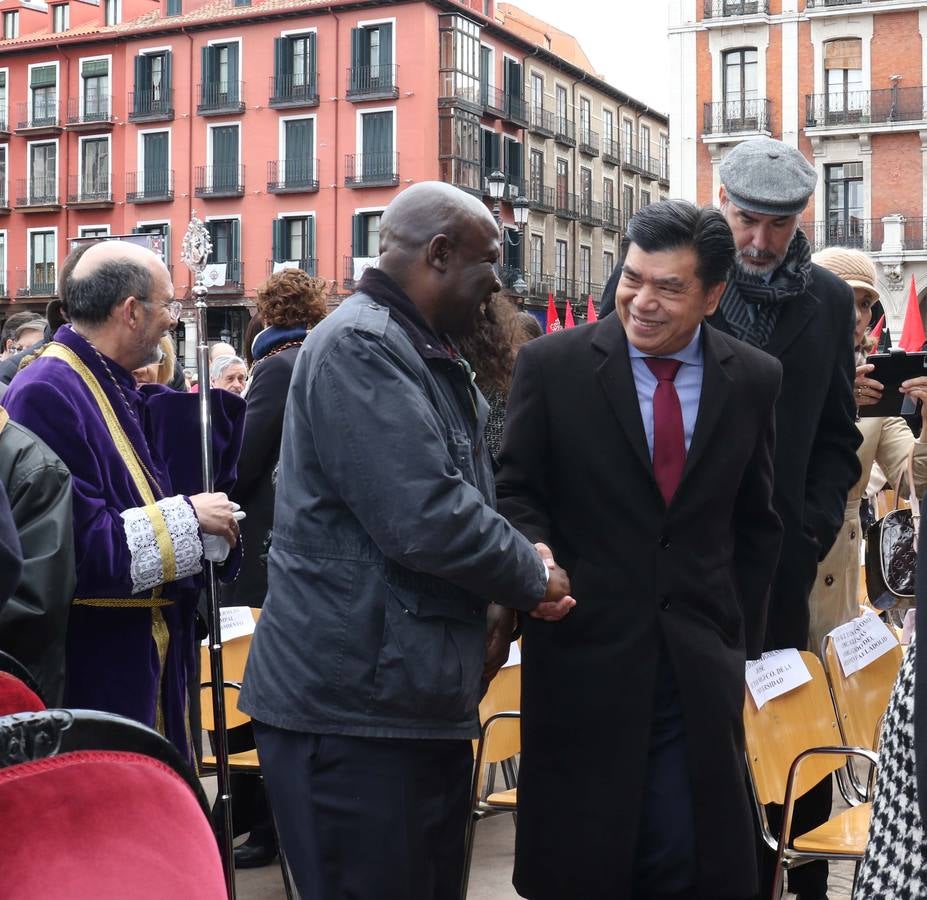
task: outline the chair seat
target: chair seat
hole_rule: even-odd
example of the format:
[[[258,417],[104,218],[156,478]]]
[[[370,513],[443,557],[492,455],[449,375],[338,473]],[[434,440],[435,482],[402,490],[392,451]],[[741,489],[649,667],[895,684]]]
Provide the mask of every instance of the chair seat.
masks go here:
[[[252,749],[245,751],[229,755],[229,764],[232,767],[247,768],[252,768],[256,769],[260,767],[257,750]],[[205,755],[202,760],[204,767],[213,768],[216,766],[216,757],[213,755]]]
[[[865,849],[868,837],[872,806],[870,802],[845,810],[822,825],[793,839],[793,845],[796,850],[806,852],[835,853],[861,856]]]
[[[488,796],[486,803],[490,806],[496,806],[514,809],[517,807],[517,788],[513,788],[508,790],[493,793]]]

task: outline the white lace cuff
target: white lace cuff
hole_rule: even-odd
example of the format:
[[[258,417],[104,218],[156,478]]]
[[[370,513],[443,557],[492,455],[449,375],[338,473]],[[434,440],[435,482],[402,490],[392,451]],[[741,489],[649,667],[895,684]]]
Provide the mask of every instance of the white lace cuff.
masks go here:
[[[127,544],[131,555],[130,566],[133,593],[149,590],[154,587],[199,573],[202,569],[203,546],[200,539],[198,521],[193,510],[182,495],[177,495],[143,507],[132,508],[121,513],[124,523]]]

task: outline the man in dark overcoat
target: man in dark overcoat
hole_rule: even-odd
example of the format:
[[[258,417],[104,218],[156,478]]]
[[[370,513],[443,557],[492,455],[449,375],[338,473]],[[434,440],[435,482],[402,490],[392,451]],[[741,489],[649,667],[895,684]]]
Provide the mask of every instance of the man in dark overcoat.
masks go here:
[[[514,884],[530,900],[750,897],[758,889],[751,814],[744,777],[742,716],[745,659],[759,656],[765,631],[767,597],[780,543],[781,523],[772,508],[775,405],[782,369],[775,359],[702,323],[717,307],[735,253],[731,233],[720,213],[676,200],[647,206],[630,220],[615,317],[531,342],[520,351],[509,401],[498,484],[501,511],[531,540],[546,544],[569,574],[577,604],[570,616],[555,624],[526,619],[523,646],[523,739]]]

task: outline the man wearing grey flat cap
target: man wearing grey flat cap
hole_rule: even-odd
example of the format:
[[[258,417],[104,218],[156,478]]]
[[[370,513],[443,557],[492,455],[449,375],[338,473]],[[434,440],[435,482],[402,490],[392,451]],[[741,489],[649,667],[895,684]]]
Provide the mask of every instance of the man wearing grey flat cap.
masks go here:
[[[766,649],[808,648],[809,620],[808,598],[815,579],[817,564],[831,547],[842,524],[848,491],[861,474],[856,452],[860,439],[855,425],[853,339],[854,304],[852,291],[831,273],[811,262],[811,246],[797,225],[817,182],[817,172],[797,149],[774,139],[755,139],[738,144],[725,157],[720,166],[720,208],[732,230],[737,252],[735,269],[710,324],[767,352],[782,362],[783,383],[776,409],[777,448],[774,466],[774,506],[784,525],[783,544],[770,598]],[[819,860],[790,872],[789,889],[803,900],[819,900],[827,895],[827,863]],[[832,799],[829,776],[796,807],[795,833],[800,833],[828,818]]]

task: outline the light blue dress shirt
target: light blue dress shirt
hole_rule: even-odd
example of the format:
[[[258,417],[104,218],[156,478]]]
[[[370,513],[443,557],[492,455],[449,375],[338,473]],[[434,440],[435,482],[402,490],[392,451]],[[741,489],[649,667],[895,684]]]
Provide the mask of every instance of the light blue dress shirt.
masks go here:
[[[682,362],[674,382],[681,404],[687,453],[690,446],[698,413],[703,375],[703,355],[701,343],[701,326],[699,325],[690,343],[679,352],[666,356]],[[653,459],[653,395],[658,383],[645,361],[647,355],[628,342],[629,356],[651,460]]]

